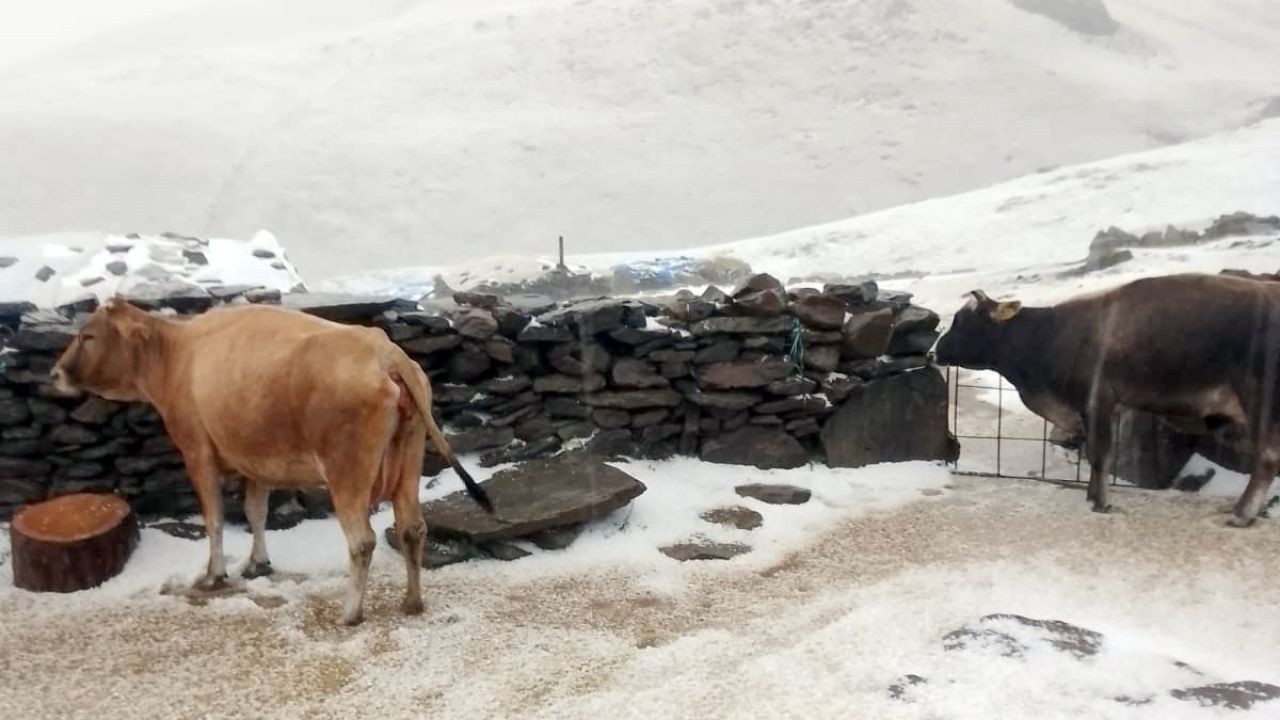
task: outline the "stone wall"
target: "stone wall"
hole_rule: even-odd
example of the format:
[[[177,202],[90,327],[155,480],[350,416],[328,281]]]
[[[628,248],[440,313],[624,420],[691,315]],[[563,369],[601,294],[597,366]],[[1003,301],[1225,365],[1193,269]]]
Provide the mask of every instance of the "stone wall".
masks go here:
[[[457,293],[451,302],[346,297],[303,293],[280,295],[247,288],[216,288],[206,297],[135,298],[150,309],[191,315],[223,303],[279,303],[340,322],[380,327],[431,375],[436,412],[458,453],[476,453],[484,466],[545,456],[576,445],[601,455],[658,458],[676,454],[697,455],[708,461],[791,468],[818,459],[838,465],[953,457],[958,448],[946,432],[946,383],[925,357],[937,334],[938,315],[911,304],[909,295],[878,290],[874,282],[789,291],[769,275],[755,275],[730,295],[713,287],[697,296],[687,292],[659,301],[597,299],[558,303],[537,297]],[[88,300],[54,310],[0,304],[4,370],[0,375],[0,517],[29,502],[77,490],[122,492],[145,515],[177,515],[199,509],[178,456],[154,410],[146,406],[61,397],[48,381],[49,368],[96,304]],[[326,512],[324,495],[273,496],[273,523]],[[241,513],[234,483],[227,492],[233,519]],[[429,452],[428,466],[438,471],[440,464]]]

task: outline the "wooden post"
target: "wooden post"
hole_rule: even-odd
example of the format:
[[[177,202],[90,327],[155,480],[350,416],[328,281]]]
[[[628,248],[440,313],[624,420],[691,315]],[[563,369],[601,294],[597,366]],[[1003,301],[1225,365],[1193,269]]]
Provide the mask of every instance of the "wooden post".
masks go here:
[[[567,269],[564,258],[564,241],[563,236],[559,236],[559,256],[558,269],[564,270]]]

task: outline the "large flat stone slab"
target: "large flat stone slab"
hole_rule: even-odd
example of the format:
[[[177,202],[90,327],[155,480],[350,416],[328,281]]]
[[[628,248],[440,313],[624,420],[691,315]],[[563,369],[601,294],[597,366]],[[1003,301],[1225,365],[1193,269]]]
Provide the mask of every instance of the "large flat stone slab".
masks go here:
[[[499,472],[482,484],[496,506],[496,514],[490,516],[481,509],[462,491],[423,505],[424,517],[432,535],[467,538],[477,542],[524,537],[543,531],[598,519],[626,505],[646,490],[645,485],[623,471],[579,454],[571,454],[548,459],[529,461],[517,467]]]
[[[859,467],[881,463],[920,460],[953,460],[958,448],[948,429],[948,401],[946,380],[935,368],[927,368],[852,386],[846,399],[822,427],[821,439],[830,467]]]

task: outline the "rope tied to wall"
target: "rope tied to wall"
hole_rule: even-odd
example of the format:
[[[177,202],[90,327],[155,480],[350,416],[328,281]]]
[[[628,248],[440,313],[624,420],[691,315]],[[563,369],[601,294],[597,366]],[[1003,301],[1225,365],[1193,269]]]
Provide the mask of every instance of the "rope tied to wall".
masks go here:
[[[804,327],[798,317],[794,317],[791,332],[791,340],[786,359],[790,364],[792,377],[797,378],[803,376],[804,364],[804,348],[803,335]]]

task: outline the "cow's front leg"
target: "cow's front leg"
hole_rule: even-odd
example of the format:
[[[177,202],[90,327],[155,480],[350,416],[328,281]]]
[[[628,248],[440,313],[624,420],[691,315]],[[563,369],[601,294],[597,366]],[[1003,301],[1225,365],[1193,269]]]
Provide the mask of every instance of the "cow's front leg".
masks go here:
[[[1093,512],[1106,513],[1110,511],[1109,493],[1110,489],[1109,479],[1113,453],[1112,412],[1110,406],[1095,405],[1091,410],[1088,420],[1087,446],[1090,465],[1090,477],[1086,498],[1091,501]]]
[[[204,590],[216,590],[225,586],[227,577],[223,552],[222,534],[224,519],[223,501],[220,480],[215,466],[207,452],[184,452],[188,473],[201,505],[207,535],[209,542],[209,556],[206,573],[196,584],[197,588]]]
[[[270,489],[266,484],[246,479],[244,503],[246,518],[251,529],[253,537],[252,551],[249,559],[241,573],[244,578],[249,579],[270,575],[273,571],[265,543],[265,529],[268,512]]]

